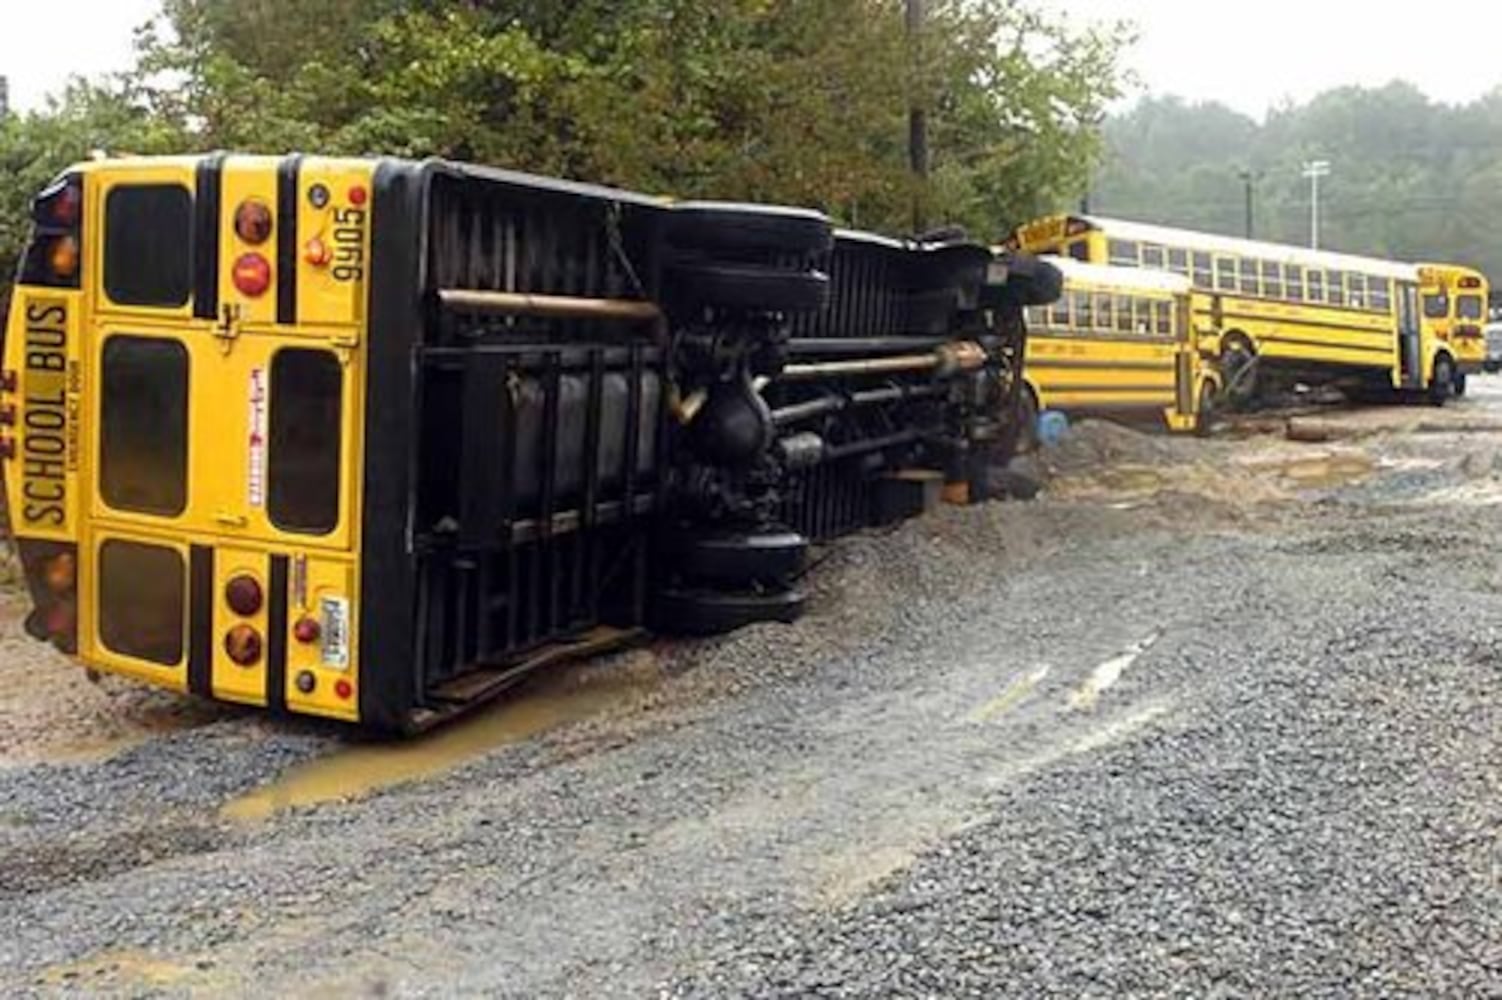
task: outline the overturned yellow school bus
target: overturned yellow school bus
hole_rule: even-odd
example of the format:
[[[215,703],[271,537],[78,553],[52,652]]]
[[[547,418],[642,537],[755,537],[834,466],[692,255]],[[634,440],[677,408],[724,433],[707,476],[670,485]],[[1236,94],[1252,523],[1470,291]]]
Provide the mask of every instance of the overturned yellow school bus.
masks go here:
[[[95,161],[68,171],[40,195],[4,333],[3,408],[6,501],[34,607],[26,629],[92,667],[195,694],[397,730],[417,729],[497,692],[525,669],[627,640],[647,627],[705,633],[799,613],[798,577],[810,542],[920,510],[938,481],[977,500],[985,495],[986,471],[1015,441],[1023,306],[1058,292],[1051,269],[962,240],[923,242],[836,231],[819,212],[755,205],[688,203],[449,162],[220,155]]]

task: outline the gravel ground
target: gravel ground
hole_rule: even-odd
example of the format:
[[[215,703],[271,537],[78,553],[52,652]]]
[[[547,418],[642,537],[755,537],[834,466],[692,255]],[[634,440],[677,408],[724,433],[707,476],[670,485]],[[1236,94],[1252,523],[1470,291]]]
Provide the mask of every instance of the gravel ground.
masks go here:
[[[1049,460],[1055,478],[1041,501],[961,509],[835,546],[813,576],[814,612],[795,626],[761,626],[718,641],[658,645],[540,682],[488,717],[400,752],[352,746],[335,730],[194,710],[132,731],[130,746],[103,759],[71,757],[44,736],[11,739],[0,783],[0,988],[4,993],[599,996],[1502,995],[1502,575],[1486,542],[1502,528],[1502,433],[1448,433],[1429,410],[1422,433],[1404,411],[1388,427],[1361,413],[1359,440],[1300,446],[1268,438],[1193,440],[1082,426]],[[329,797],[249,822],[220,810],[280,775]],[[72,718],[78,695],[36,685],[15,719]],[[1484,385],[1452,418],[1502,413],[1502,398]]]

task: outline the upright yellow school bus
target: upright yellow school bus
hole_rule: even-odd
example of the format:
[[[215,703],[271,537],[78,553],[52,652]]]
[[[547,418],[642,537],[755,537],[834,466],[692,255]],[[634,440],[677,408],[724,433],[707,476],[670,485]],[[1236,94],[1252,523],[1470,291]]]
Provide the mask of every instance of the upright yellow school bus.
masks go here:
[[[1210,348],[1224,374],[1227,394],[1233,399],[1249,398],[1258,386],[1277,382],[1344,383],[1367,392],[1418,391],[1439,403],[1451,395],[1459,365],[1455,350],[1419,318],[1419,270],[1411,264],[1094,216],[1058,215],[1022,225],[1009,243],[1035,253],[1052,253],[1094,263],[1168,271],[1188,278],[1198,290],[1212,294],[1197,308],[1196,319],[1215,331]]]
[[[1464,395],[1467,375],[1482,372],[1486,356],[1485,327],[1489,287],[1485,277],[1479,270],[1455,264],[1419,263],[1418,268],[1424,327],[1435,342],[1448,344],[1453,350],[1456,360],[1455,395]]]
[[[499,691],[529,668],[629,640],[651,624],[702,633],[795,616],[803,605],[796,583],[810,537],[825,538],[920,510],[925,469],[983,499],[989,450],[1013,439],[1021,331],[1029,270],[969,241],[922,243],[835,231],[822,213],[774,206],[691,203],[453,162],[220,155],[94,161],[71,169],[39,195],[4,330],[0,444],[10,524],[32,603],[25,630],[89,666],[195,695],[398,730],[418,729]]]
[[[1158,271],[1100,265],[1053,257],[1045,258],[1063,274],[1063,295],[1051,305],[1030,306],[1027,311],[1028,337],[1024,367],[1025,382],[1038,407],[1112,416],[1150,416],[1161,419],[1173,430],[1195,430],[1211,417],[1220,386],[1219,374],[1202,354],[1194,322],[1196,293],[1188,277]]]

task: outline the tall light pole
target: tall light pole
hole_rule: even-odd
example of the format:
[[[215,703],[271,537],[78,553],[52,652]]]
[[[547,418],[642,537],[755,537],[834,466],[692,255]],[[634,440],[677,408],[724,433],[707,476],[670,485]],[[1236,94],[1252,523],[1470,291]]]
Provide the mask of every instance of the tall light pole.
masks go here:
[[[1324,160],[1313,160],[1304,162],[1302,176],[1310,180],[1311,188],[1311,218],[1310,245],[1312,249],[1318,249],[1319,243],[1319,179],[1330,174],[1331,170],[1331,162]]]
[[[1251,239],[1254,235],[1254,190],[1256,182],[1260,180],[1264,173],[1259,170],[1243,169],[1237,172],[1239,177],[1243,182],[1245,190],[1245,237]]]
[[[909,111],[909,140],[910,168],[917,182],[913,208],[914,233],[920,233],[926,225],[926,215],[924,203],[926,193],[923,189],[929,173],[929,158],[926,111],[924,105],[925,67],[922,48],[922,37],[925,14],[925,0],[906,0],[906,23],[909,40],[912,75],[912,88]]]

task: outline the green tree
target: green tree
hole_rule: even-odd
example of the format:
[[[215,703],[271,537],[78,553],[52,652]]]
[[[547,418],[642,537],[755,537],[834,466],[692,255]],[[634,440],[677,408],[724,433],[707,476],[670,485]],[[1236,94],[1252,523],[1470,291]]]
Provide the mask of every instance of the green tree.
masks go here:
[[[179,123],[208,146],[271,151],[297,147],[335,152],[449,156],[683,195],[788,201],[819,206],[847,219],[891,229],[906,226],[914,198],[924,199],[931,217],[962,221],[987,234],[1080,186],[1096,153],[1095,125],[1119,89],[1118,32],[1070,32],[1021,0],[933,0],[915,65],[900,0],[682,0],[435,2],[308,0],[291,7],[268,0],[166,0],[162,19],[141,37],[143,89],[154,112]],[[914,97],[929,108],[935,146],[932,182],[916,191],[907,167],[905,111]]]
[[[846,222],[897,232],[909,227],[916,203],[933,222],[960,222],[987,238],[1081,187],[1098,152],[1098,121],[1120,88],[1120,30],[1076,33],[1039,14],[1032,0],[929,0],[926,28],[916,39],[908,35],[903,0],[284,0],[163,0],[159,15],[137,33],[137,65],[119,78],[74,85],[45,111],[0,121],[0,264],[8,269],[25,236],[27,203],[52,175],[93,151],[155,153],[218,149],[451,157],[683,196],[786,202],[821,207]],[[908,170],[907,110],[914,99],[928,109],[933,154],[930,180],[919,185]]]

